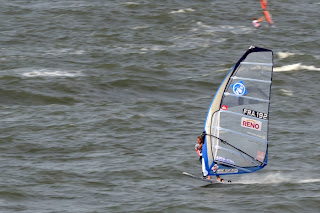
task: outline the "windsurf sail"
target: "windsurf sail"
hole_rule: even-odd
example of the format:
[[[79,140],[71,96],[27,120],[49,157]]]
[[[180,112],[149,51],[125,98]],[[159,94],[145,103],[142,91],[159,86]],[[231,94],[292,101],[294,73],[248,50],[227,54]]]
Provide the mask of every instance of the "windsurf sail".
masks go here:
[[[269,12],[267,6],[267,2],[268,4],[267,0],[260,0],[261,6],[262,9],[265,17],[267,21],[270,25],[273,25],[274,24],[271,18],[271,14]]]
[[[267,165],[268,151],[268,141],[269,109],[271,88],[273,67],[273,51],[266,49],[252,46],[231,69],[222,82],[215,95],[209,108],[204,126],[205,142],[202,152],[202,155],[206,169],[210,175],[226,175],[247,173],[251,173],[259,170]]]

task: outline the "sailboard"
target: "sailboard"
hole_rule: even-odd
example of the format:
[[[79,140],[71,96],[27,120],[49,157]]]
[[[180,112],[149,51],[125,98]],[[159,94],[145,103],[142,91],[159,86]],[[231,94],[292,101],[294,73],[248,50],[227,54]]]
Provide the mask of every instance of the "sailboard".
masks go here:
[[[204,144],[202,150],[202,156],[208,175],[231,175],[248,173],[252,173],[260,170],[267,165],[268,155],[269,112],[273,67],[273,52],[267,49],[251,46],[240,59],[231,69],[223,80],[212,101],[208,111],[203,131],[204,137]]]
[[[208,179],[201,177],[196,176],[187,172],[185,172],[181,173],[191,178],[203,181],[209,183],[213,184],[218,183],[231,183],[230,179],[229,181],[225,181],[221,182],[217,180],[213,179]]]

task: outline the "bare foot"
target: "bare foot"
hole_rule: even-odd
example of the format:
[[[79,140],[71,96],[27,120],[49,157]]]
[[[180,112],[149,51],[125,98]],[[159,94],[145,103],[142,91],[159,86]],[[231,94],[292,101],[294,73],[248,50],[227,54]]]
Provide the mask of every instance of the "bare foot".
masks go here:
[[[221,179],[219,176],[217,179],[219,182],[223,182],[224,180],[225,179]]]
[[[211,178],[211,176],[207,176],[207,179],[210,180]]]

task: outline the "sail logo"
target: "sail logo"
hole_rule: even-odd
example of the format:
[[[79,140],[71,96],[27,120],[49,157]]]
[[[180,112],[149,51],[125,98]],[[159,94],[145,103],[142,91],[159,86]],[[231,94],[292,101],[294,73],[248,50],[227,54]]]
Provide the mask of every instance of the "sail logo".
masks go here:
[[[214,160],[222,162],[229,164],[235,164],[235,162],[233,160],[219,156],[216,156],[216,159]]]
[[[261,151],[258,151],[256,157],[256,159],[262,162],[264,161],[265,157],[265,153]]]
[[[216,173],[218,174],[233,173],[238,173],[238,169],[218,169]]]
[[[267,120],[268,118],[268,114],[266,113],[256,111],[244,108],[243,109],[243,114],[254,117]]]
[[[228,106],[224,105],[222,105],[221,108],[223,110],[228,110]]]
[[[213,172],[216,172],[219,167],[217,164],[214,164],[213,168],[212,169]]]
[[[242,117],[241,120],[241,126],[247,128],[255,130],[261,131],[262,123],[262,122],[252,119],[247,119],[249,118]]]
[[[247,91],[245,86],[243,82],[244,81],[240,81],[236,83],[231,85],[232,90],[234,94],[238,96],[242,96],[248,93],[247,92]]]

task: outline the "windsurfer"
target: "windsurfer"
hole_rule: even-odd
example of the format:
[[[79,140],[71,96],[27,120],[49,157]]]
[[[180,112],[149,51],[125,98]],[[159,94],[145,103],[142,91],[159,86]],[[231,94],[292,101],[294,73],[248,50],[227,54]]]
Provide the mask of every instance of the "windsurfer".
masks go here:
[[[202,164],[202,171],[203,177],[207,178],[208,179],[212,179],[210,178],[212,177],[208,176],[208,172],[205,167],[204,159],[202,157],[202,146],[204,145],[204,141],[203,136],[205,135],[201,135],[197,137],[197,144],[195,145],[195,149],[199,157],[199,160]]]
[[[205,166],[204,159],[202,157],[202,147],[204,144],[204,138],[203,140],[204,135],[203,134],[197,137],[197,144],[195,146],[195,150],[197,151],[199,158],[199,160],[202,164],[202,169],[203,177],[205,177],[205,178],[210,180],[211,178],[212,177],[208,175],[208,171],[207,171]],[[216,175],[216,177],[219,182],[223,182],[223,179],[220,178],[219,175]]]
[[[203,138],[202,136],[198,136],[197,140],[197,144],[195,145],[195,149],[199,157],[199,160],[201,163],[202,159],[202,150],[203,142]]]
[[[255,27],[260,27],[260,22],[264,21],[266,19],[263,17],[261,17],[258,19],[254,17],[252,22]]]
[[[267,0],[260,0],[261,6],[262,9],[265,17],[265,20],[270,24],[268,25],[273,26],[274,23],[273,22],[271,18],[271,14],[268,12],[267,5]]]

